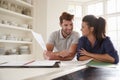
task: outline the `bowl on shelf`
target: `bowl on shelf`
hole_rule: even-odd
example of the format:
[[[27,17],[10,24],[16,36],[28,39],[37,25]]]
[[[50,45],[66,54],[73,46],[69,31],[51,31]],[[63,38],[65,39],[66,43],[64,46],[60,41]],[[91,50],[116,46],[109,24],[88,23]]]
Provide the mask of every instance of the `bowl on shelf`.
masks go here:
[[[6,40],[6,35],[0,35],[0,40]]]
[[[26,28],[28,28],[28,24],[20,24],[17,26],[24,28],[28,29]]]
[[[12,40],[17,41],[17,38],[15,37],[7,37],[6,40]]]
[[[6,40],[12,40],[17,41],[17,37],[16,37],[12,34],[8,34],[6,38]]]
[[[20,46],[19,49],[20,54],[29,54],[30,50],[29,52],[29,46]]]
[[[0,55],[4,55],[5,54],[5,50],[4,47],[0,47]]]
[[[20,46],[19,49],[21,50],[25,50],[29,48],[28,46]]]
[[[9,21],[9,25],[16,26],[17,26],[17,23],[12,21]]]
[[[29,54],[29,50],[20,50],[20,54]]]

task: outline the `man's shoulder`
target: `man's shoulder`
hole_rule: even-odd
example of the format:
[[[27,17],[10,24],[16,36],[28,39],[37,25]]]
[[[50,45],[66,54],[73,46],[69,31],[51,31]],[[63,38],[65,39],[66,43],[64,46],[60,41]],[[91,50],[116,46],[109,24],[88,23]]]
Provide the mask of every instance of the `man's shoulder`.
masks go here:
[[[55,37],[59,36],[60,30],[55,30],[57,31],[53,31],[50,35],[51,38],[55,38]]]
[[[54,31],[50,34],[57,34],[61,31],[59,30],[55,30],[57,31]]]
[[[72,36],[75,36],[80,37],[80,34],[78,32],[74,31],[72,32]]]

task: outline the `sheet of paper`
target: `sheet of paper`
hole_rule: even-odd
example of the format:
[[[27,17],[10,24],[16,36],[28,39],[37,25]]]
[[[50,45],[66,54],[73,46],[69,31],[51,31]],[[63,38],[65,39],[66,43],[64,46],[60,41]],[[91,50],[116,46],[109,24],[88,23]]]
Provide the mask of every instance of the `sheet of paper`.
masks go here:
[[[1,66],[21,66],[27,62],[24,61],[12,61],[8,62],[4,64],[0,65]]]
[[[33,31],[31,31],[34,37],[38,43],[39,43],[43,50],[47,50],[46,47],[46,46],[42,37],[41,34],[39,34]]]
[[[88,59],[90,60],[80,61],[62,61],[60,62],[60,66],[78,66],[85,65],[93,59]]]

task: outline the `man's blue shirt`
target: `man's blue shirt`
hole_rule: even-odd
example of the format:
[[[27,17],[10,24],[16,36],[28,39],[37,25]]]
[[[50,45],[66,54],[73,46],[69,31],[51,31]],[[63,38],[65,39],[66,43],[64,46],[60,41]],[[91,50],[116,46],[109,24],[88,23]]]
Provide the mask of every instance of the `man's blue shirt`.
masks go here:
[[[100,47],[98,49],[98,41],[95,42],[93,48],[91,45],[87,37],[83,36],[80,38],[79,37],[79,41],[77,51],[78,51],[82,48],[84,48],[86,51],[97,54],[106,54],[107,53],[108,54],[115,59],[114,65],[115,63],[116,65],[119,61],[119,59],[118,54],[113,45],[109,37],[106,37],[103,41]],[[77,61],[79,59],[80,55],[81,54],[77,52]]]

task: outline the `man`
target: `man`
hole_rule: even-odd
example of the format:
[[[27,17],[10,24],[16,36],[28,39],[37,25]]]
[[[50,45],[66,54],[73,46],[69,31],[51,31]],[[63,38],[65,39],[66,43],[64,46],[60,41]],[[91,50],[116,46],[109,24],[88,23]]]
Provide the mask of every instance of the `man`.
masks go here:
[[[73,22],[72,22],[74,15],[72,15],[66,12],[63,12],[59,19],[60,21],[60,23],[61,29],[52,33],[50,36],[48,41],[46,45],[47,51],[44,51],[44,57],[45,59],[54,60],[71,60],[73,59],[75,55],[78,42],[79,34],[77,32],[73,31]]]

